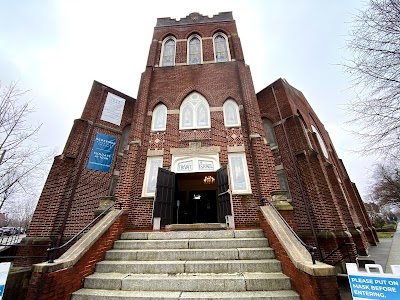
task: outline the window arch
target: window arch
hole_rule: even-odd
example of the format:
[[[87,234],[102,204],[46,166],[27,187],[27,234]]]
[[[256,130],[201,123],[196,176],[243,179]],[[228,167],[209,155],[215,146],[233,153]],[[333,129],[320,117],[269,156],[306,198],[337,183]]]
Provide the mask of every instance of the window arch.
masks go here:
[[[319,143],[324,156],[327,160],[329,158],[328,151],[324,142],[320,134],[314,125],[311,125],[312,131],[316,134],[318,142]]]
[[[120,140],[119,146],[118,153],[123,153],[125,149],[128,144],[129,134],[131,129],[131,125],[129,124],[123,129],[122,134]]]
[[[237,104],[234,100],[228,99],[223,105],[223,109],[224,123],[226,127],[237,127],[241,125],[239,110],[239,108]]]
[[[221,33],[216,33],[213,38],[214,50],[214,56],[215,62],[226,62],[231,60],[230,55],[228,40],[228,39],[225,34]]]
[[[183,129],[210,128],[210,111],[208,103],[206,99],[200,94],[196,92],[192,92],[189,96],[188,95],[182,103],[180,109],[180,119],[179,128]]]
[[[273,125],[271,121],[268,119],[263,119],[263,124],[265,139],[266,137],[267,141],[271,148],[279,146],[278,145],[276,139],[276,138]]]
[[[154,131],[164,131],[166,130],[167,112],[167,107],[163,104],[158,104],[153,111],[152,116],[151,130]]]
[[[168,36],[163,42],[161,54],[161,66],[174,66],[175,64],[176,44],[175,38],[171,36]]]
[[[201,37],[197,35],[192,35],[188,40],[188,63],[189,65],[196,64],[200,64],[203,62],[202,55],[202,42]]]

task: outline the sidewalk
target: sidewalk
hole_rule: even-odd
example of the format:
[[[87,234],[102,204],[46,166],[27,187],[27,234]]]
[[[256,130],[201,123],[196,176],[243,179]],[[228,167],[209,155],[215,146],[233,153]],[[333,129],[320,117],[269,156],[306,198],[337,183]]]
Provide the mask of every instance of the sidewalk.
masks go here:
[[[399,223],[396,231],[393,238],[380,239],[379,245],[375,246],[371,246],[368,250],[369,255],[366,258],[373,260],[376,264],[380,264],[385,273],[392,273],[390,265],[400,265],[400,223]],[[341,298],[343,300],[351,300],[352,298],[349,284],[347,278],[338,278],[339,285]]]

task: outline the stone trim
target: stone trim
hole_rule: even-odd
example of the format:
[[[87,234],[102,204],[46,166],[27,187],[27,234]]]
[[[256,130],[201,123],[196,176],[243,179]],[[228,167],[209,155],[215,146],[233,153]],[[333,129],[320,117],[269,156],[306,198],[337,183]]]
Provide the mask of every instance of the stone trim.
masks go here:
[[[211,146],[209,147],[203,147],[195,148],[197,147],[189,148],[170,148],[170,154],[176,155],[189,154],[213,154],[218,153],[221,151],[220,146]]]
[[[147,151],[147,155],[148,157],[155,156],[163,156],[164,154],[164,149],[154,150],[148,149]]]
[[[284,223],[272,207],[268,206],[261,206],[260,210],[263,215],[265,219],[269,224],[280,243],[285,250],[290,259],[295,267],[300,270],[304,272],[313,276],[336,276],[336,271],[334,267],[324,263],[318,262],[314,265],[312,262],[311,256],[307,249],[300,243],[290,231],[288,227]]]
[[[178,114],[179,116],[180,110],[178,109],[174,110],[167,110],[167,115],[169,115]]]
[[[234,146],[229,146],[228,144],[227,148],[227,152],[230,153],[241,152],[245,152],[245,147],[244,145]]]
[[[210,107],[210,112],[223,112],[223,107]]]
[[[49,263],[45,262],[33,265],[33,272],[44,273],[49,273],[74,266],[78,261],[91,247],[108,229],[118,218],[119,216],[123,214],[123,210],[113,210],[108,213],[95,225],[64,253],[60,258],[55,260],[54,263]]]

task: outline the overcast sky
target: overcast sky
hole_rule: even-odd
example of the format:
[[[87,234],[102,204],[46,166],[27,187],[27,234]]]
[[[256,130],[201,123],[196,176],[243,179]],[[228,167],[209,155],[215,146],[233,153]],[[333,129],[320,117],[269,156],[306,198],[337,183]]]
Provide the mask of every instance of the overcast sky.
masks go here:
[[[253,0],[241,1],[150,1],[54,1],[14,1],[0,0],[0,81],[6,83],[19,79],[21,88],[30,90],[30,98],[34,98],[37,111],[32,117],[32,121],[43,123],[38,140],[40,144],[62,151],[74,119],[79,118],[94,80],[109,86],[136,98],[140,76],[145,67],[153,30],[158,17],[182,18],[193,12],[211,16],[220,12],[232,11],[241,40],[246,62],[251,67],[256,93],[280,77],[284,78],[293,86],[302,91],[328,131],[339,155],[343,159],[351,178],[357,185],[361,193],[365,195],[368,178],[367,174],[374,161],[371,157],[361,157],[350,152],[358,147],[354,138],[347,131],[351,129],[345,122],[347,120],[344,105],[353,95],[350,86],[350,80],[338,64],[346,57],[345,45],[346,35],[350,29],[352,17],[363,5],[362,0],[314,1],[257,1]]]

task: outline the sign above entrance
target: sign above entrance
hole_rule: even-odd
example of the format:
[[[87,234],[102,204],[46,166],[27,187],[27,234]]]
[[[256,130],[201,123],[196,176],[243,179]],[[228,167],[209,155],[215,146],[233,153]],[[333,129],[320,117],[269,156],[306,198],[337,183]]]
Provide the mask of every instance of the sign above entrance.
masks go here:
[[[178,155],[180,156],[173,155],[172,159],[172,163],[171,170],[177,173],[184,173],[207,172],[212,172],[216,171],[219,167],[219,158],[218,154],[213,154],[209,155],[194,156]]]

